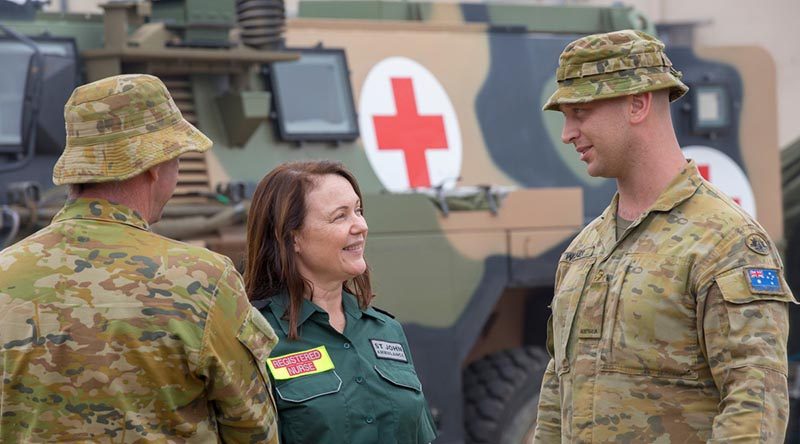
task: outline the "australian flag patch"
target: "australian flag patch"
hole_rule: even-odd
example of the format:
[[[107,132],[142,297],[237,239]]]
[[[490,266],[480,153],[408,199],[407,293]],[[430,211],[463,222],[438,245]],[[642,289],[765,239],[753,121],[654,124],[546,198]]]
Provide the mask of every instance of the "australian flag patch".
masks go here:
[[[746,268],[745,272],[748,284],[752,293],[771,294],[783,294],[784,292],[780,278],[778,269],[764,268]]]

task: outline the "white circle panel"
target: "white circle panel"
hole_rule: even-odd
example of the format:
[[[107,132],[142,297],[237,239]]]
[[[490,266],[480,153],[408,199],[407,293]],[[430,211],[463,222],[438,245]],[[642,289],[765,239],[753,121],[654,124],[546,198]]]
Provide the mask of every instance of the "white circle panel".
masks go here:
[[[721,151],[710,147],[698,145],[683,147],[684,157],[694,160],[701,175],[737,203],[754,218],[756,218],[756,207],[754,195],[749,180],[737,163]]]
[[[460,174],[462,159],[462,143],[459,125],[454,108],[445,90],[436,78],[422,65],[410,59],[402,57],[390,57],[376,64],[369,72],[362,87],[359,102],[359,121],[362,141],[371,166],[388,191],[399,191],[443,185],[446,189],[454,186]]]

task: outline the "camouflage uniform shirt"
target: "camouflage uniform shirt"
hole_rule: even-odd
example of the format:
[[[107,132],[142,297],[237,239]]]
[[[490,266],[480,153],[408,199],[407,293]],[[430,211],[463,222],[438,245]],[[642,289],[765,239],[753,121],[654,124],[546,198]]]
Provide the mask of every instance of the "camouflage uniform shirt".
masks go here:
[[[552,356],[542,386],[535,442],[629,442],[634,443],[783,442],[788,416],[787,369],[788,303],[794,299],[783,278],[782,262],[762,227],[701,177],[691,161],[648,210],[632,223],[617,241],[615,221],[618,196],[601,216],[584,229],[563,254],[558,267],[548,346]]]
[[[277,338],[266,320],[248,302],[240,276],[226,257],[153,234],[138,214],[128,208],[100,200],[79,199],[67,203],[50,226],[0,253],[0,357],[3,379],[0,388],[0,442],[277,442],[274,405],[264,364]]]

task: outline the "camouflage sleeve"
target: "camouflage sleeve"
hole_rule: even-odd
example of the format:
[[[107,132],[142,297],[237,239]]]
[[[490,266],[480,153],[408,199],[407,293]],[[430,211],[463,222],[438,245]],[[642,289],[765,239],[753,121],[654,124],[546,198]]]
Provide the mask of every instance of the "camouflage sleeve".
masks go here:
[[[224,442],[243,443],[257,442],[277,444],[278,440],[275,406],[266,369],[266,360],[271,350],[277,343],[277,337],[269,324],[257,310],[251,306],[247,298],[240,275],[229,265],[218,284],[217,293],[207,318],[200,358],[207,382],[209,397],[215,409],[220,436]]]
[[[714,420],[711,443],[734,442],[783,443],[788,417],[787,354],[788,322],[788,303],[794,299],[783,277],[783,268],[774,246],[758,227],[749,227],[726,236],[711,255],[702,261],[705,269],[700,272],[698,299],[700,338],[716,386],[720,393],[721,401],[718,414]],[[749,244],[755,240],[755,247]]]
[[[551,358],[546,369],[541,386],[536,426],[533,439],[533,443],[539,444],[556,443],[561,442],[561,402],[559,380],[555,370],[555,364],[553,359],[554,351],[552,336],[552,317],[548,320],[547,335],[547,348]]]

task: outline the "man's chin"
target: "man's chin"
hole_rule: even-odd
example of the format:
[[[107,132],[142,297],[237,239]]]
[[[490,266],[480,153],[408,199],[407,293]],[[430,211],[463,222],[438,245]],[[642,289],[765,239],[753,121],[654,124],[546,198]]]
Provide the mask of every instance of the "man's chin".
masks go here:
[[[594,178],[613,178],[614,176],[596,166],[588,165],[587,168],[587,174]]]

